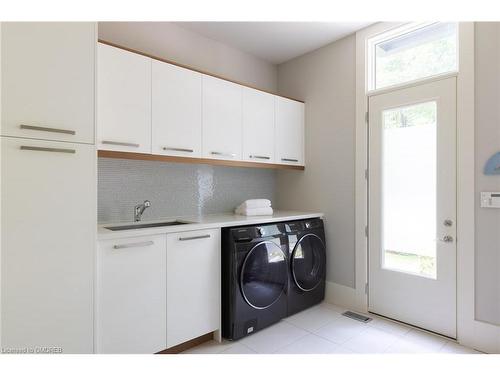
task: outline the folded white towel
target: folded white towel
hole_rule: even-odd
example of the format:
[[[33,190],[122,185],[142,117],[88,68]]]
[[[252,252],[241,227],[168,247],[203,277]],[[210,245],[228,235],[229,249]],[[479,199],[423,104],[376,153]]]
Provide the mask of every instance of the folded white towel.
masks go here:
[[[272,207],[251,208],[245,209],[238,207],[235,211],[235,213],[239,215],[250,216],[257,216],[272,215],[273,211]]]
[[[243,202],[239,207],[245,209],[263,208],[267,207],[271,207],[271,201],[267,199],[251,199]]]

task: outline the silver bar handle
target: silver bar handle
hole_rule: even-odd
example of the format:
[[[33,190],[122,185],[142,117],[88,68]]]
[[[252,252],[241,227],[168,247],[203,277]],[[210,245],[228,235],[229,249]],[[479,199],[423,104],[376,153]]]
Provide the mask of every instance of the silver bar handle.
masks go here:
[[[192,153],[195,151],[192,149],[183,148],[171,147],[163,147],[162,149],[165,151],[171,150],[169,151],[174,151],[185,152]]]
[[[123,249],[128,248],[141,247],[152,246],[154,243],[154,241],[144,241],[146,242],[129,243],[125,244],[115,245],[112,247],[115,249]]]
[[[200,239],[210,238],[212,236],[209,234],[205,235],[203,235],[188,237],[179,237],[179,241],[186,241]]]
[[[32,146],[20,146],[21,151],[22,150],[35,151],[53,152],[64,153],[75,154],[77,150],[72,149],[58,148],[40,147]]]
[[[140,144],[133,143],[121,142],[104,140],[100,143],[104,144],[121,146],[136,147],[140,147]]]
[[[270,157],[266,156],[254,155],[249,155],[249,157],[255,159],[259,159],[270,160]]]
[[[76,131],[72,130],[63,129],[46,127],[36,126],[21,124],[20,127],[21,129],[28,130],[41,131],[57,133],[61,133],[65,134],[74,135],[76,134]]]
[[[282,161],[292,162],[296,162],[300,161],[298,159],[288,158],[281,158]]]
[[[214,155],[229,157],[233,158],[237,155],[236,154],[232,153],[227,153],[215,151],[212,151],[211,154]]]

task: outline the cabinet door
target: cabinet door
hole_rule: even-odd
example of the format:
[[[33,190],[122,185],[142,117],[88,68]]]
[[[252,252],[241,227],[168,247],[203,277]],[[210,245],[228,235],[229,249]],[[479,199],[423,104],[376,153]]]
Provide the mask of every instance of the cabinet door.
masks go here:
[[[195,157],[201,157],[201,129],[202,77],[200,73],[181,68],[173,65],[153,60],[152,65],[152,153],[165,155]]]
[[[108,150],[145,153],[151,153],[151,59],[143,56],[107,45],[99,44],[98,48],[97,131],[98,148],[102,150]]]
[[[257,162],[274,163],[275,133],[275,97],[271,94],[248,88],[243,88],[243,160]]]
[[[162,235],[125,238],[117,240],[99,241],[96,297],[97,301],[97,325],[96,330],[97,352],[102,353],[153,353],[166,349],[166,236]]]
[[[167,234],[167,347],[171,347],[200,336],[220,329],[220,294],[221,290],[220,281],[220,229],[215,229]]]
[[[1,26],[1,81],[2,115],[1,134],[18,137],[88,143],[94,144],[95,61],[96,27],[95,23],[70,22],[4,22]]]
[[[13,348],[59,347],[65,353],[93,353],[93,278],[96,224],[95,147],[91,145],[2,137],[1,142],[1,196],[2,200],[1,221],[1,289],[2,348]]]
[[[207,158],[237,160],[241,160],[242,140],[242,87],[236,84],[209,76],[203,76],[203,156]]]
[[[276,97],[276,162],[281,164],[304,165],[304,104],[296,101],[280,97]]]

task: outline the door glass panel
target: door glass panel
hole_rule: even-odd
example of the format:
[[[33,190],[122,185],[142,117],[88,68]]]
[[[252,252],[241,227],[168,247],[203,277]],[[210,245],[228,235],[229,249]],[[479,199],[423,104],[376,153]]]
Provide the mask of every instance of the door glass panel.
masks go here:
[[[277,243],[269,241],[263,242],[259,244],[248,253],[241,270],[241,290],[244,297],[251,306],[262,309],[268,307],[280,297],[287,284],[288,276],[286,259],[285,254],[279,245],[279,239],[276,239]]]
[[[295,283],[302,289],[306,291],[314,289],[321,281],[324,276],[325,270],[325,249],[321,240],[317,237],[313,235],[305,235],[297,244],[293,253],[292,264],[292,272]]]
[[[383,153],[382,158],[382,224],[383,228],[382,239],[382,260],[384,268],[432,278],[436,278],[436,231],[437,157],[437,106],[435,100],[413,105],[386,110],[382,114],[383,133],[382,144]]]

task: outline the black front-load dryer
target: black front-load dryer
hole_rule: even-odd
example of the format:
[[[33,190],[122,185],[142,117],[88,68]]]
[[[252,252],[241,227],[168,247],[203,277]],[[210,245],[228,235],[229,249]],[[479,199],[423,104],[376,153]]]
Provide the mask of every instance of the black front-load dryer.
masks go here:
[[[227,339],[234,340],[241,338],[270,325],[286,317],[287,312],[288,264],[288,254],[287,237],[284,230],[284,224],[279,224],[230,228],[223,228],[222,233],[222,336]]]
[[[323,223],[321,219],[317,218],[315,219],[304,220],[285,223],[285,228],[288,236],[289,246],[289,273],[290,277],[288,293],[288,315],[294,314],[323,301],[325,293],[326,257],[325,237]]]

